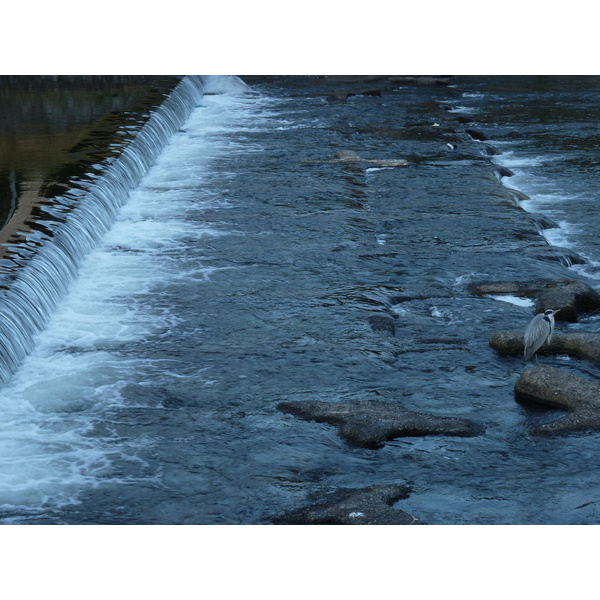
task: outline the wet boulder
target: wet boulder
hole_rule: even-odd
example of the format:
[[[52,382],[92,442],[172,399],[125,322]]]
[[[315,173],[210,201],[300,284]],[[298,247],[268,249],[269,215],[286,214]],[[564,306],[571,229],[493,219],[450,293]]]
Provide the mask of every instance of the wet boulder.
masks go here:
[[[550,283],[538,292],[536,299],[536,313],[542,312],[549,307],[560,310],[555,319],[572,322],[576,322],[578,313],[595,312],[600,310],[600,294],[588,285],[583,282],[575,280],[568,280],[554,285],[550,279]]]
[[[531,432],[536,435],[554,435],[567,434],[585,431],[600,431],[600,383],[583,378],[563,370],[547,366],[536,366],[525,371],[515,384],[515,395],[517,399],[543,404],[550,407],[563,409],[569,412],[565,416],[539,426]]]
[[[468,293],[476,295],[512,295],[530,298],[536,300],[535,313],[543,312],[546,308],[560,309],[554,319],[569,322],[577,322],[579,313],[600,311],[600,294],[583,282],[576,280],[544,279],[527,282],[509,281],[472,283],[467,288]]]
[[[526,215],[538,229],[540,231],[549,229],[558,228],[559,226],[555,221],[545,215],[537,213],[526,213]]]
[[[498,178],[506,177],[510,177],[514,176],[514,172],[509,169],[505,167],[500,166],[495,169],[496,175],[497,173]]]
[[[600,334],[596,333],[577,332],[569,333],[559,333],[555,332],[550,343],[546,343],[538,352],[538,355],[549,354],[566,354],[575,358],[586,360],[600,367]],[[524,331],[498,331],[492,335],[488,344],[501,355],[523,355],[524,347]]]
[[[474,140],[480,141],[484,141],[488,139],[486,135],[482,132],[478,130],[472,129],[465,129],[466,133]]]
[[[408,498],[410,494],[410,488],[402,485],[392,484],[390,485],[376,485],[363,488],[340,488],[332,492],[318,494],[311,496],[312,504],[289,512],[272,520],[272,524],[305,525],[404,525],[423,524],[415,517],[404,511],[396,510],[392,507],[397,500]]]
[[[467,437],[480,435],[485,430],[480,424],[466,419],[447,417],[440,417],[430,414],[413,412],[405,409],[395,402],[364,401],[350,402],[299,401],[278,403],[277,408],[305,420],[331,424],[339,427],[341,437],[356,446],[368,448],[380,448],[387,441],[400,437],[409,437],[433,435],[443,435]]]

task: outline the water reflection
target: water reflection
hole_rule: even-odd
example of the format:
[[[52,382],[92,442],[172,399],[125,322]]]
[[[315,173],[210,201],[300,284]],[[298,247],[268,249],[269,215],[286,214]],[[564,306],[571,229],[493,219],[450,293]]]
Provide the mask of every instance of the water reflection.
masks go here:
[[[34,207],[41,199],[51,197],[68,189],[68,184],[64,180],[56,182],[55,174],[62,172],[66,164],[72,163],[71,174],[76,172],[72,166],[87,156],[76,147],[83,142],[89,146],[89,137],[99,125],[105,125],[102,121],[113,120],[138,106],[148,94],[171,78],[161,78],[146,76],[0,76],[0,181],[0,243],[4,242],[22,226]],[[96,141],[98,151],[105,154],[109,148]],[[14,216],[9,232],[6,227]]]

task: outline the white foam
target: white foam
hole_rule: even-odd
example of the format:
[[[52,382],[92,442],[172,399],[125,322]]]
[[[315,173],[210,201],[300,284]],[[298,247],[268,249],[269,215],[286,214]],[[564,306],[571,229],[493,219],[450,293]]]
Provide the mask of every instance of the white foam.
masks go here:
[[[507,151],[492,157],[491,161],[494,163],[509,168],[519,168],[539,166],[550,161],[559,159],[559,157],[552,157],[548,155],[544,155],[528,156],[516,154],[514,151]]]
[[[391,167],[370,167],[365,170],[366,173],[370,173],[378,171],[391,169]]]
[[[462,113],[469,114],[479,112],[479,110],[477,107],[457,106],[448,111],[448,112],[455,113]]]
[[[175,135],[119,213],[117,221],[96,249],[83,260],[79,275],[45,329],[37,338],[35,348],[0,393],[0,506],[23,513],[77,502],[81,489],[116,481],[122,476],[112,473],[113,460],[136,460],[137,445],[132,441],[88,435],[108,408],[126,406],[122,391],[129,382],[143,383],[150,373],[165,372],[168,359],[141,359],[130,350],[154,335],[163,335],[180,322],[180,316],[171,312],[170,306],[155,303],[156,293],[168,282],[201,282],[217,270],[195,256],[191,260],[185,250],[220,236],[240,234],[203,220],[205,209],[228,206],[221,194],[223,174],[213,182],[212,161],[230,158],[237,152],[260,151],[261,147],[245,145],[231,139],[249,122],[259,128],[274,115],[255,94],[238,95],[239,81],[221,82],[221,96],[206,96],[179,133]],[[215,182],[219,184],[216,192],[210,185]]]
[[[557,180],[538,176],[535,173],[535,167],[539,166],[548,161],[560,160],[563,156],[544,156],[526,157],[518,156],[512,151],[508,151],[493,158],[493,162],[502,166],[514,168],[515,172],[512,177],[504,177],[500,180],[506,188],[525,193],[528,198],[519,202],[520,207],[529,212],[545,214],[556,221],[558,226],[542,231],[542,235],[550,245],[567,248],[578,251],[576,239],[580,229],[565,219],[560,218],[564,213],[563,206],[579,199],[583,195],[564,192],[557,188]]]
[[[547,229],[542,232],[543,235],[550,245],[562,247],[567,247],[571,248],[577,244],[572,241],[572,239],[579,231],[577,227],[570,223],[564,220],[562,220],[557,223],[560,226],[557,228]]]
[[[452,321],[453,314],[450,310],[446,309],[441,309],[436,306],[432,306],[430,310],[432,317],[437,318],[448,319],[446,320]]]
[[[204,91],[207,94],[228,94],[251,93],[252,91],[250,87],[238,77],[234,76],[226,76],[210,75],[212,76],[207,76]]]
[[[517,306],[524,307],[530,307],[534,306],[534,302],[532,299],[524,297],[520,297],[512,295],[488,295],[487,297],[491,298],[495,300],[509,303]]]
[[[600,262],[597,261],[591,258],[581,251],[580,254],[587,262],[587,264],[577,264],[570,267],[576,272],[584,277],[596,280],[600,280]]]

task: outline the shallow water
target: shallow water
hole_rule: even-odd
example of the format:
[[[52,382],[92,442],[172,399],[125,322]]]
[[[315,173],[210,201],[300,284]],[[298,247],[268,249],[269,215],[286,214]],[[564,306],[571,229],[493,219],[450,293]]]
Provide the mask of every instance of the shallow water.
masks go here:
[[[30,355],[1,391],[0,504],[4,523],[236,524],[265,523],[274,515],[303,503],[308,493],[323,488],[409,482],[414,492],[396,506],[431,524],[596,523],[600,483],[595,434],[543,440],[527,435],[532,427],[562,414],[515,403],[512,386],[526,366],[520,359],[498,357],[487,345],[493,331],[525,327],[533,311],[526,303],[468,296],[464,288],[469,281],[579,276],[595,286],[594,188],[593,119],[598,84],[587,79],[585,95],[577,82],[514,81],[501,78],[456,78],[450,88],[398,86],[378,96],[351,96],[346,103],[327,103],[328,81],[299,78],[279,78],[253,84],[249,94],[231,83],[230,92],[205,96],[118,213],[114,225],[83,261],[78,275]],[[304,422],[275,410],[279,400],[397,400],[409,409],[482,421],[487,433],[476,438],[401,438],[376,451],[347,446],[333,426]],[[547,245],[507,187],[529,194],[524,209],[549,215],[563,226],[544,234],[589,257],[588,264],[569,268],[526,251]],[[369,158],[407,158],[409,168],[367,168],[357,165],[302,163],[329,159],[342,148]],[[440,103],[469,118],[491,139],[484,143],[471,140],[461,125],[437,126],[445,113]],[[368,316],[385,313],[395,318],[395,338],[370,330]],[[561,356],[543,360],[597,378],[596,370]],[[597,331],[599,321],[592,317],[564,327]],[[495,166],[510,167],[515,176],[497,179]]]

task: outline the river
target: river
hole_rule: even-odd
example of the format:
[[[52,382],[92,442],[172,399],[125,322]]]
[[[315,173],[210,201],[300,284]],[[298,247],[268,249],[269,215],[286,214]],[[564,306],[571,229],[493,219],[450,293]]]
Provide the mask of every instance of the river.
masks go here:
[[[202,93],[190,86],[194,107],[111,211],[103,234],[80,250],[64,289],[0,391],[0,522],[46,524],[260,524],[303,503],[316,490],[406,482],[414,491],[395,505],[430,524],[597,524],[600,483],[596,433],[549,439],[529,436],[531,428],[560,414],[516,403],[512,386],[527,365],[519,358],[498,357],[487,343],[496,330],[526,328],[533,307],[523,300],[469,296],[466,285],[481,280],[527,280],[547,277],[578,278],[597,288],[600,260],[597,201],[599,78],[537,77],[453,77],[447,85],[300,77],[208,78]],[[485,434],[471,438],[434,437],[399,438],[376,450],[349,446],[331,425],[304,422],[276,410],[277,402],[293,400],[358,401],[392,399],[411,410],[471,419],[486,425]],[[352,150],[368,160],[406,158],[408,168],[331,161],[339,150]],[[586,262],[574,265],[539,254],[549,243],[579,253]],[[543,361],[597,378],[597,370],[559,355]],[[392,337],[369,327],[369,316],[392,316],[396,333]],[[598,331],[599,317],[591,315],[557,328]],[[549,216],[561,227],[539,231],[533,214]],[[338,87],[362,93],[337,102],[327,98]],[[471,127],[485,134],[486,141],[473,140],[464,130]],[[515,200],[513,189],[528,195]]]

